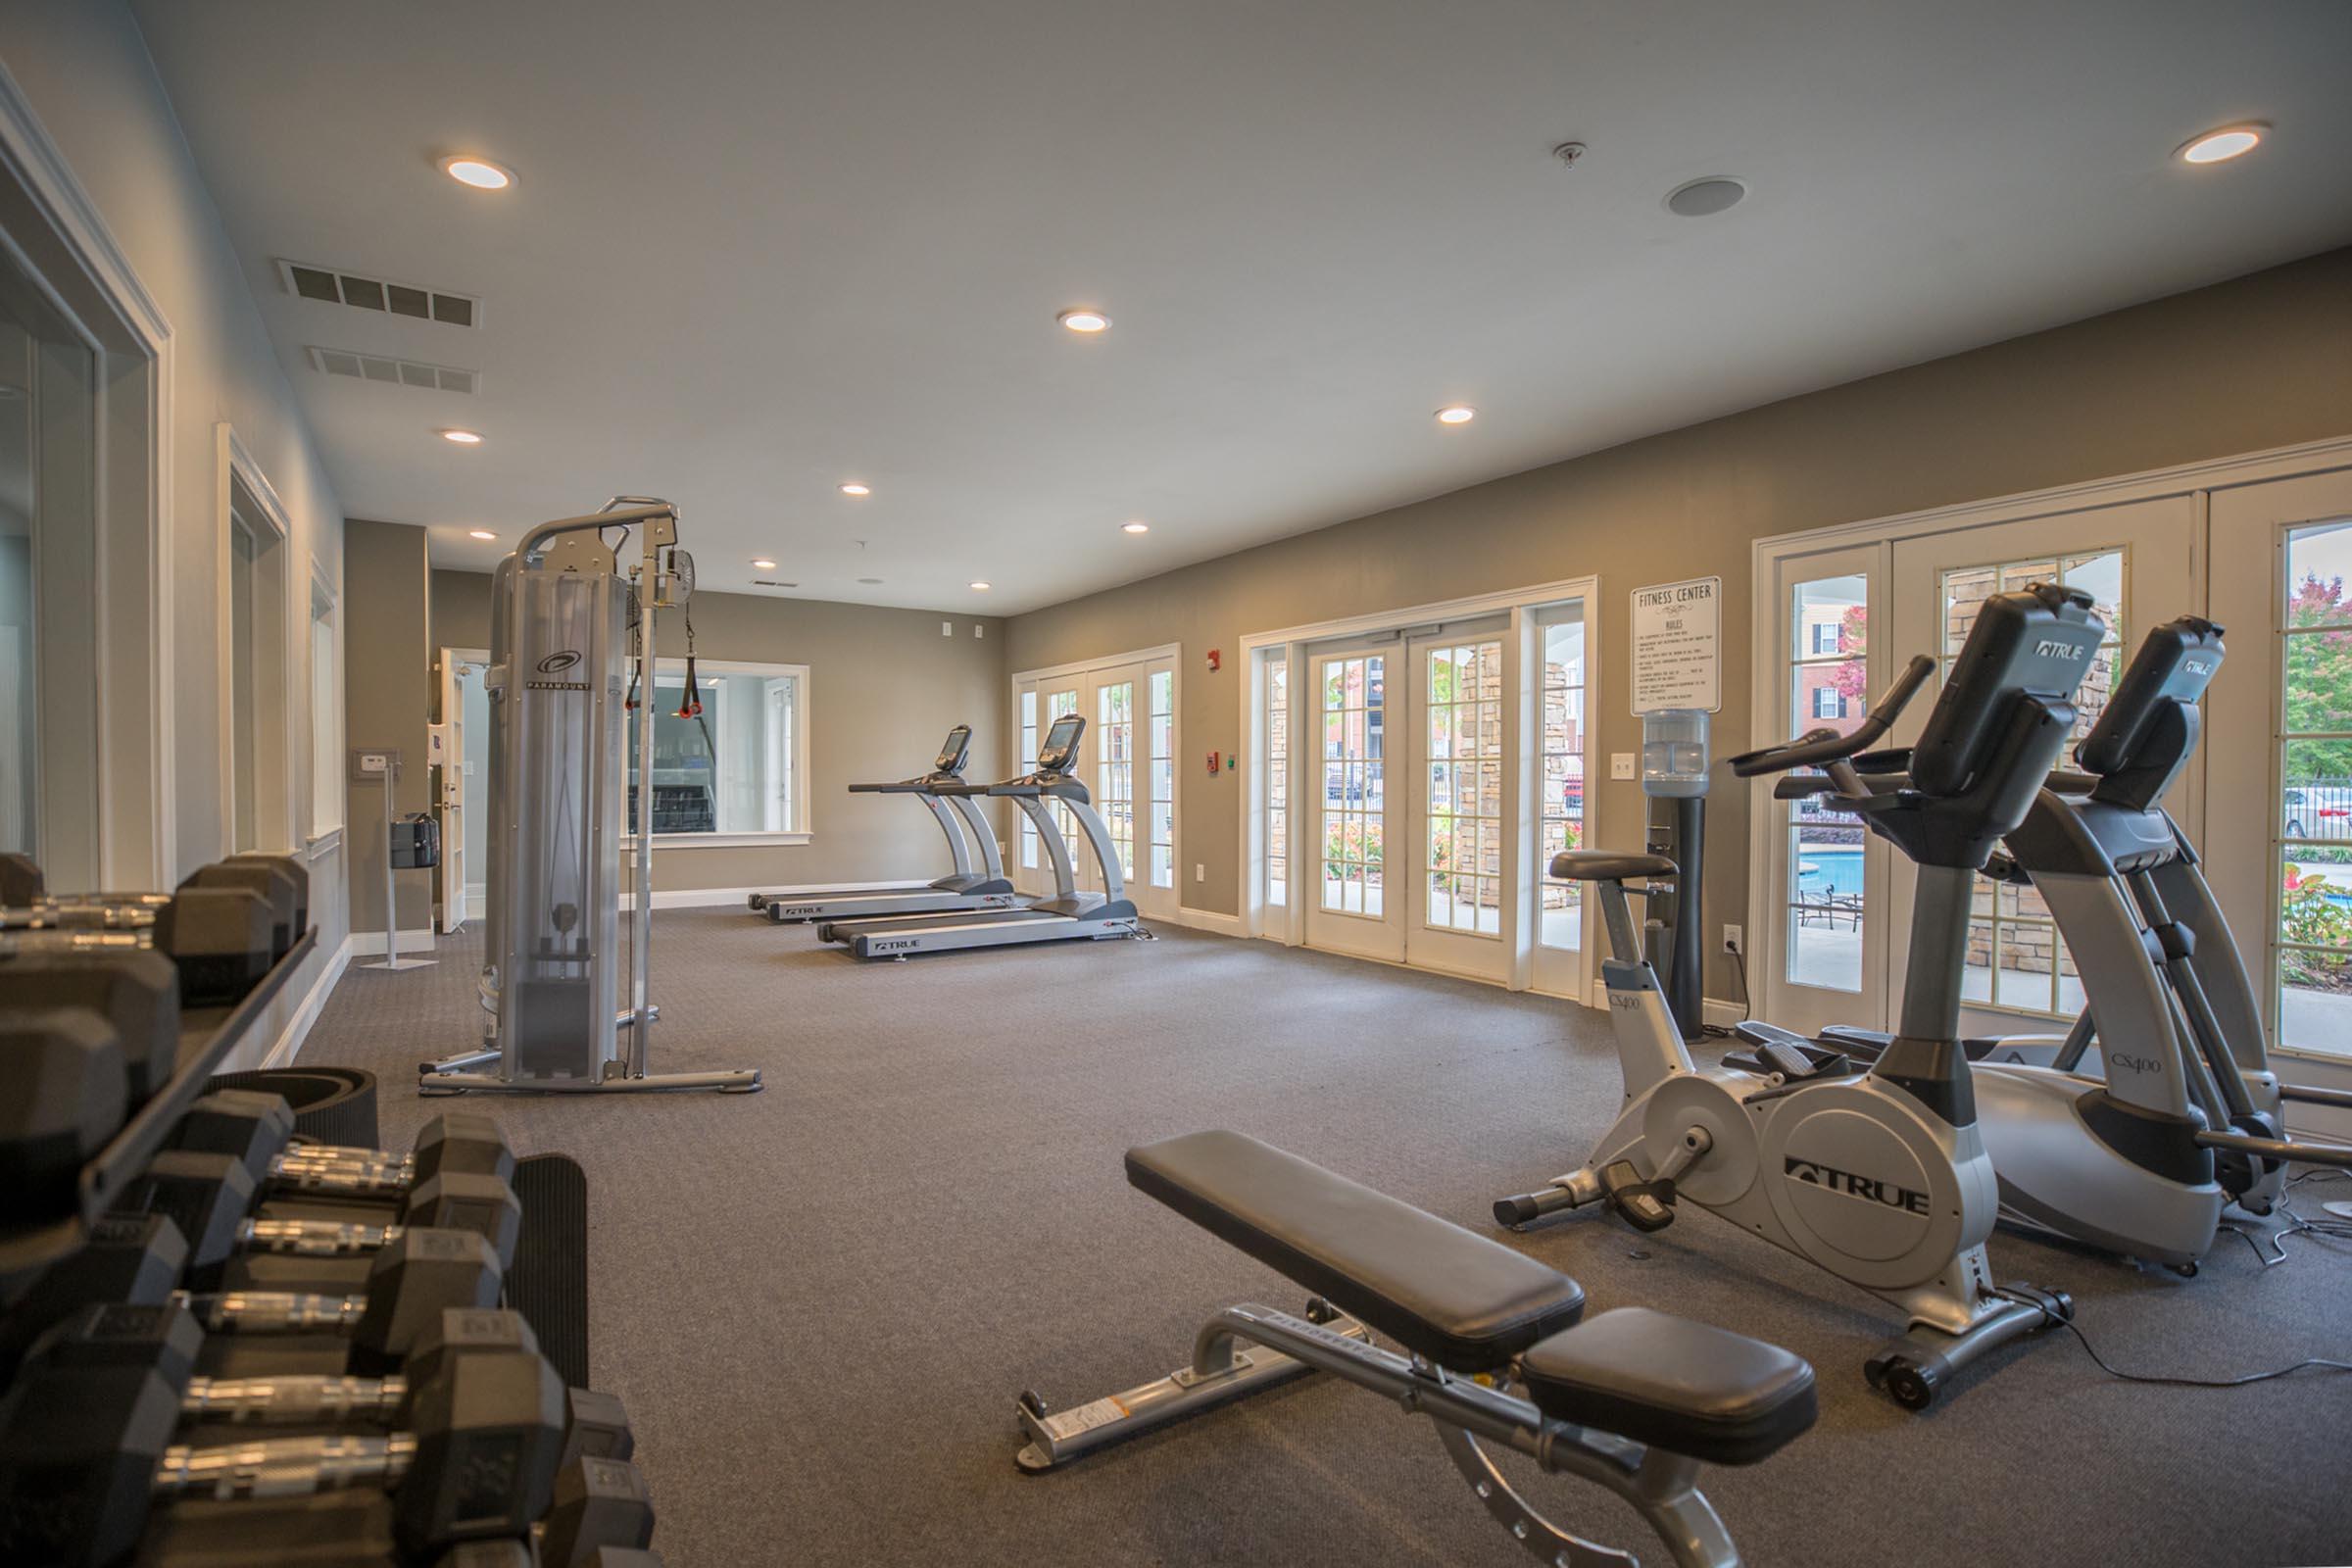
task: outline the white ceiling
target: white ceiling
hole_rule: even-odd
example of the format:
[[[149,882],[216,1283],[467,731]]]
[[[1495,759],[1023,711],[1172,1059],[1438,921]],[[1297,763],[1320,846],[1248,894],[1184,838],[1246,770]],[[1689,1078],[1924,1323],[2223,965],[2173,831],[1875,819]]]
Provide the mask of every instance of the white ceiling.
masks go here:
[[[503,549],[464,537],[591,509],[619,490],[674,498],[710,587],[780,575],[808,597],[1009,612],[1701,418],[2058,323],[2352,241],[2352,6],[2333,0],[1686,1],[1560,0],[1019,0],[1015,5],[753,0],[149,0],[141,22],[349,513],[433,526],[437,561],[485,569]],[[485,325],[471,332],[291,297],[271,265],[281,256],[483,296]],[[310,342],[480,369],[477,398],[324,377],[303,360]],[[2238,164],[2192,171],[2169,157],[2192,133],[2241,118],[2276,122],[2271,143]],[[1748,201],[1722,217],[1686,220],[1661,209],[1671,187],[1715,172],[1751,181]],[[462,189],[433,167],[455,150],[502,159],[521,177],[498,196]],[[1056,328],[1057,310],[1102,305],[1116,324],[1092,341]],[[1458,399],[1482,411],[1468,427],[1440,428],[1431,411]],[[489,436],[468,452],[431,434],[456,423]],[[1592,149],[1572,172],[1549,154],[1568,137]]]

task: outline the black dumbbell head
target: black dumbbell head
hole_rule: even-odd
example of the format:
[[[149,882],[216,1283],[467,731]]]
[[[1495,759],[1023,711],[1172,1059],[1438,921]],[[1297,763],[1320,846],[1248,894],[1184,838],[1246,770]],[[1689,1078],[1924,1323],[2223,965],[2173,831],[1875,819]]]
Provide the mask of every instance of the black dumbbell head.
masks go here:
[[[44,1371],[20,1379],[0,1412],[0,1535],[8,1562],[83,1565],[109,1564],[128,1554],[142,1533],[158,1459],[173,1440],[181,1405],[177,1395],[153,1368],[130,1365]]]
[[[541,1543],[542,1568],[583,1568],[601,1548],[643,1549],[650,1545],[656,1520],[649,1491],[638,1468],[625,1460],[584,1457],[561,1469],[555,1482],[553,1505]]]
[[[238,1225],[253,1210],[258,1195],[251,1175],[235,1156],[188,1150],[164,1150],[153,1157],[146,1172],[122,1192],[115,1206],[125,1212],[163,1213],[176,1225],[189,1244],[188,1270],[200,1283],[236,1253]]]
[[[181,1281],[187,1254],[186,1242],[170,1220],[161,1215],[104,1215],[92,1222],[83,1248],[46,1268],[0,1316],[0,1384],[39,1334],[85,1305],[104,1302],[164,1303]]]
[[[491,1117],[478,1112],[449,1112],[433,1117],[418,1133],[413,1155],[417,1181],[442,1173],[486,1174],[511,1182],[516,1159],[501,1126]]]
[[[414,1393],[444,1375],[458,1358],[483,1352],[537,1353],[538,1344],[534,1332],[520,1313],[510,1309],[444,1308],[439,1320],[414,1344],[401,1369]]]
[[[366,1307],[354,1337],[355,1348],[383,1362],[405,1357],[442,1328],[442,1313],[451,1307],[484,1309],[495,1307],[504,1275],[487,1240],[470,1231],[411,1227],[374,1256],[368,1275]],[[561,1435],[561,1396],[558,1401],[559,1443]]]
[[[309,929],[309,877],[307,863],[299,857],[244,853],[224,858],[222,864],[260,863],[276,869],[288,878],[294,889],[294,929],[297,937]]]
[[[267,1179],[272,1159],[292,1141],[296,1119],[290,1104],[280,1096],[253,1091],[220,1089],[195,1100],[171,1137],[174,1148],[235,1156],[258,1186]]]
[[[176,1396],[186,1388],[204,1342],[204,1332],[193,1314],[174,1301],[158,1304],[102,1303],[84,1307],[51,1329],[36,1341],[24,1360],[24,1376],[54,1369],[84,1370],[106,1367],[145,1367],[156,1371]]]
[[[195,888],[247,888],[267,900],[270,912],[272,960],[286,955],[301,932],[295,925],[297,895],[293,876],[272,860],[267,858],[219,862],[202,867],[178,884],[180,890]]]
[[[86,1006],[0,1008],[0,1219],[16,1224],[53,1219],[75,1210],[81,1165],[100,1151],[127,1117],[126,1089],[122,1051],[105,1017]]]
[[[404,1208],[404,1222],[410,1225],[473,1231],[490,1242],[503,1269],[512,1264],[522,1219],[522,1207],[506,1179],[495,1175],[443,1171],[421,1181],[411,1191]]]
[[[416,1454],[395,1497],[395,1530],[407,1549],[425,1554],[470,1539],[522,1539],[548,1509],[563,1443],[564,1388],[561,1378],[542,1357],[509,1353],[463,1359],[460,1376],[445,1377],[415,1393],[409,1417]]]
[[[22,906],[32,903],[46,895],[45,879],[37,862],[27,856],[14,852],[0,855],[0,906]]]
[[[528,1544],[520,1540],[485,1540],[462,1543],[435,1559],[433,1568],[538,1568],[537,1558]]]
[[[566,1437],[564,1461],[566,1465],[581,1457],[627,1460],[633,1456],[633,1436],[624,1404],[615,1395],[572,1387],[566,1391],[567,1410]]]
[[[179,973],[183,1004],[192,1006],[233,1005],[262,982],[275,958],[273,912],[269,901],[249,887],[194,886],[182,888],[157,911],[153,928],[155,947],[172,959]]]
[[[0,956],[0,991],[12,1007],[38,1008],[83,1006],[101,1014],[116,1037],[123,1063],[125,1096],[134,1109],[171,1079],[177,1061],[179,995],[176,971],[169,958],[148,950],[119,949],[100,952],[50,952],[27,950]]]

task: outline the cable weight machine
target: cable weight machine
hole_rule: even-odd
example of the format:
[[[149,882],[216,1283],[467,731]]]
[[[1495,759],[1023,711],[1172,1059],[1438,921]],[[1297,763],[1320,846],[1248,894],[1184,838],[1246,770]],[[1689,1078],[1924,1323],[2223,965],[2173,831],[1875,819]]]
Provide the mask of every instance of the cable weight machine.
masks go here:
[[[493,579],[491,661],[484,686],[490,698],[485,963],[478,991],[486,1018],[482,1047],[420,1065],[419,1092],[641,1092],[699,1089],[748,1094],[763,1087],[759,1069],[650,1073],[648,1033],[661,1014],[649,996],[655,786],[655,634],[658,610],[688,607],[694,587],[693,558],[677,546],[677,508],[656,498],[621,496],[594,514],[538,524],[499,565]],[[623,807],[633,807],[634,857],[625,1002],[619,953]],[[636,691],[647,701],[631,746],[627,715]],[[621,552],[633,540],[638,558],[623,572]]]

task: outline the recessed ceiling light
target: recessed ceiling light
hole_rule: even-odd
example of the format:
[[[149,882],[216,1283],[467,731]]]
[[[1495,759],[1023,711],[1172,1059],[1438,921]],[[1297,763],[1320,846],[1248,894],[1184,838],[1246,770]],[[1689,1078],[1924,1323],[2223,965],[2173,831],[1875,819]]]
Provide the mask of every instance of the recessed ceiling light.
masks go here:
[[[460,428],[442,428],[436,432],[446,440],[459,445],[469,446],[481,444],[485,438],[477,432]]]
[[[967,585],[974,591],[988,591],[992,586],[987,580],[974,580]]]
[[[452,178],[470,187],[487,190],[499,190],[511,187],[516,180],[512,169],[486,159],[472,156],[456,156],[442,160],[440,168]]]
[[[1123,523],[1123,532],[1133,535],[1139,535],[1149,532],[1149,524],[1139,520]]]
[[[842,494],[852,497],[864,497],[871,494],[870,486],[858,481],[842,482],[837,488]]]
[[[472,539],[487,541],[495,540],[496,534],[492,531],[480,529],[469,530],[469,535]]]
[[[1681,184],[1668,194],[1664,204],[1669,212],[1681,217],[1695,218],[1710,216],[1723,212],[1740,203],[1747,193],[1747,187],[1741,180],[1728,176],[1706,176]]]
[[[1058,314],[1056,320],[1067,330],[1082,334],[1096,334],[1105,331],[1111,323],[1110,318],[1102,310],[1091,308],[1074,308]]]
[[[777,564],[776,561],[764,558],[754,558],[750,564],[760,569],[774,569]]]
[[[2214,129],[2192,139],[2178,150],[2177,155],[2183,162],[2194,165],[2206,165],[2230,161],[2250,152],[2261,143],[2269,126],[2256,122]]]
[[[1465,405],[1450,405],[1436,411],[1435,416],[1440,423],[1450,425],[1458,425],[1467,423],[1475,417],[1476,409]]]

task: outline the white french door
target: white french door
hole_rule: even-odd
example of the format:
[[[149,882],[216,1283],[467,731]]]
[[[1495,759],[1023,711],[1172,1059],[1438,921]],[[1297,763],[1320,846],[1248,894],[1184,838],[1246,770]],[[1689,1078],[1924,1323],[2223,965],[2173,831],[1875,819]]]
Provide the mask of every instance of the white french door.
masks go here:
[[[1176,913],[1176,682],[1174,654],[1164,653],[1054,675],[1015,677],[1023,771],[1034,768],[1039,738],[1056,717],[1075,711],[1087,719],[1076,769],[1108,832],[1127,896],[1144,915],[1172,920]],[[1074,819],[1064,808],[1050,805],[1047,809],[1061,829],[1080,889],[1103,892],[1102,871]],[[1025,890],[1040,888],[1051,874],[1033,824],[1023,814],[1019,819],[1016,864]]]
[[[1412,825],[1413,874],[1398,888],[1404,897],[1405,958],[1414,964],[1500,982],[1508,976],[1511,956],[1503,938],[1504,907],[1516,858],[1505,855],[1504,780],[1510,764],[1505,739],[1504,627],[1488,631],[1416,639],[1408,644],[1409,774],[1400,801]]]
[[[2212,800],[2203,864],[2252,977],[2275,1048],[2339,1063],[2352,1060],[2352,472],[2338,470],[2214,491],[2211,497],[2212,617],[2226,627],[2226,660],[2205,700],[2207,775]],[[2305,1061],[2294,1075],[2303,1081],[2328,1082],[2317,1061]]]
[[[1348,955],[1399,961],[1405,956],[1400,903],[1391,897],[1387,874],[1392,804],[1387,754],[1389,682],[1400,649],[1394,643],[1320,653],[1311,662],[1314,725],[1320,744],[1309,804],[1318,870],[1304,914],[1308,944]]]

